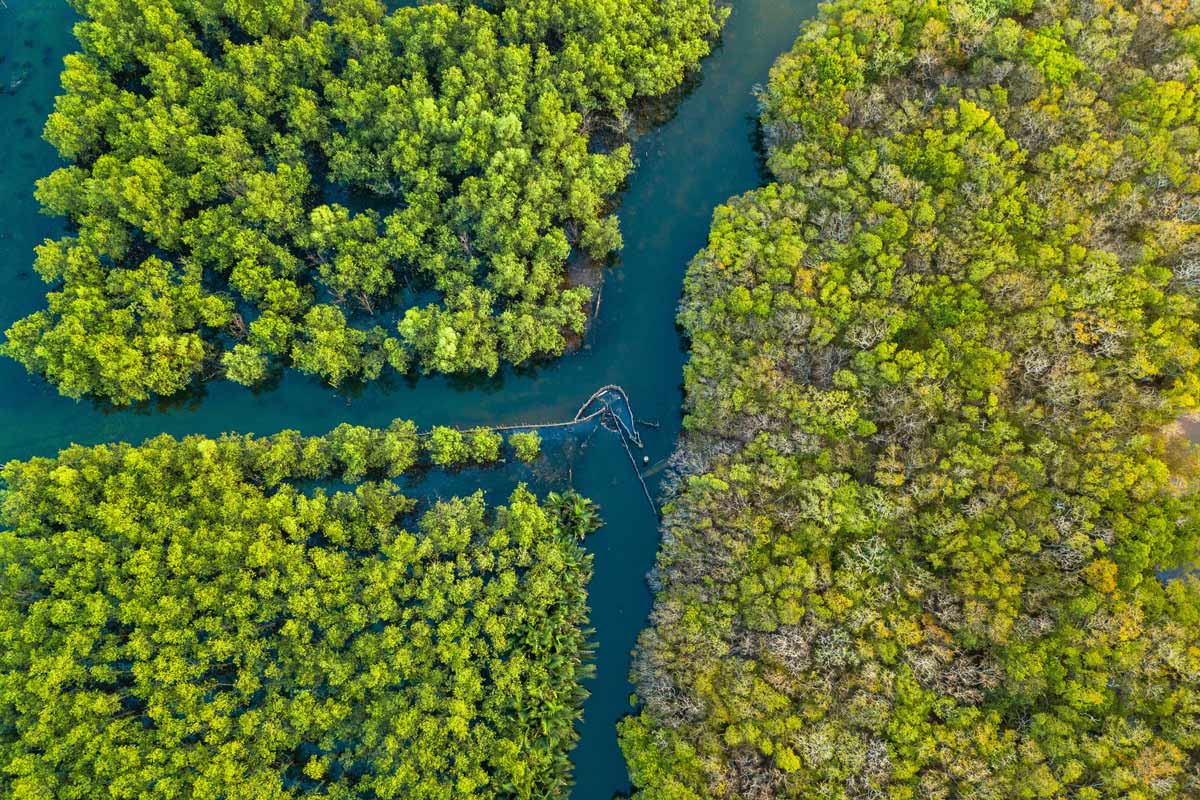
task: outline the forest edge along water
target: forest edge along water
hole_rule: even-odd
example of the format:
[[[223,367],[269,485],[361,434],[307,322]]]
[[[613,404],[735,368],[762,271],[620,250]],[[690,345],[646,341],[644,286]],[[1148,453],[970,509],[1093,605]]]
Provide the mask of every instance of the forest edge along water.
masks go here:
[[[321,434],[344,422],[381,428],[396,418],[412,419],[420,426],[485,427],[568,420],[597,386],[621,385],[640,418],[660,425],[638,427],[644,448],[634,453],[650,495],[657,496],[665,462],[680,430],[681,372],[685,354],[674,319],[686,264],[705,243],[713,207],[761,183],[754,87],[765,82],[773,60],[791,45],[803,20],[815,13],[815,1],[743,0],[735,4],[720,43],[703,63],[701,74],[670,119],[634,142],[637,164],[618,207],[625,247],[605,277],[601,307],[579,350],[549,364],[527,369],[504,369],[493,378],[431,378],[379,381],[356,392],[336,392],[317,381],[289,371],[277,386],[259,393],[222,381],[190,396],[121,412],[63,398],[46,382],[29,377],[19,364],[0,359],[0,460],[49,455],[72,443],[137,442],[161,433],[219,435],[225,431],[268,435],[284,429]],[[585,543],[596,559],[589,592],[596,651],[596,677],[589,681],[580,741],[574,752],[576,800],[606,800],[630,787],[625,764],[617,745],[615,722],[630,710],[629,655],[651,606],[646,574],[652,568],[658,544],[658,525],[619,438],[605,435],[562,445],[563,472],[539,479],[514,469],[505,487],[487,487],[496,499],[505,496],[518,476],[542,492],[566,480],[600,505],[605,526]],[[0,232],[0,256],[5,264],[0,319],[5,326],[43,306],[45,287],[32,270],[33,246],[60,232],[60,221],[39,214],[33,184],[60,164],[39,134],[56,96],[63,56],[75,49],[72,11],[63,0],[17,0],[0,9],[0,85],[17,87],[0,95],[0,162],[6,200]]]

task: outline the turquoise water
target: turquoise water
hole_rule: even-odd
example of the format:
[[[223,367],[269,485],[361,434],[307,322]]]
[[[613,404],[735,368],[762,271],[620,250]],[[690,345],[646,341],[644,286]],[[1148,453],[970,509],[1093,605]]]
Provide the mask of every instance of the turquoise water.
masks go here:
[[[351,397],[291,372],[269,392],[255,393],[223,381],[189,398],[120,411],[66,399],[10,361],[0,360],[0,460],[50,454],[73,442],[138,441],[159,433],[217,435],[225,431],[270,433],[287,427],[318,434],[344,422],[380,426],[397,417],[413,419],[420,425],[494,425],[567,419],[598,386],[617,383],[627,390],[638,417],[661,425],[643,429],[652,492],[680,428],[681,368],[686,352],[673,322],[686,264],[705,241],[713,207],[762,183],[754,144],[756,107],[751,88],[766,81],[769,65],[793,42],[801,21],[815,12],[816,0],[741,0],[734,7],[721,45],[705,63],[701,80],[666,124],[636,141],[638,164],[619,207],[626,249],[606,280],[599,316],[580,351],[536,370],[507,370],[490,380],[435,379],[381,381]],[[534,480],[539,489],[570,483],[602,505],[606,526],[587,541],[595,557],[595,575],[590,588],[597,668],[573,760],[577,764],[574,800],[605,800],[628,789],[627,773],[616,742],[615,722],[629,711],[628,657],[649,610],[651,597],[645,579],[658,545],[657,523],[616,437],[558,437],[548,449],[552,458],[532,473],[520,467],[485,478],[493,500],[502,498],[515,480]],[[0,95],[0,305],[0,327],[41,308],[45,288],[31,268],[33,246],[59,230],[59,221],[41,216],[32,197],[34,181],[57,166],[55,154],[39,135],[56,93],[62,56],[73,48],[70,11],[62,0],[8,0],[0,15],[0,87],[24,74],[25,82],[14,95]],[[411,488],[413,494],[449,491],[448,484]],[[481,477],[467,473],[451,483],[456,487]]]

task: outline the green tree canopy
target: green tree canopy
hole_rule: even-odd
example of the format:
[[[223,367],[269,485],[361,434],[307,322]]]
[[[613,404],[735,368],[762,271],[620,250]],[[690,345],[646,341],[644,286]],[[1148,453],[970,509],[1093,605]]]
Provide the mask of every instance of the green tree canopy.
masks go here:
[[[640,798],[1127,798],[1188,797],[1200,789],[1200,579],[1159,574],[1200,564],[1197,458],[1175,423],[1200,408],[1197,214],[1200,180],[1194,97],[1200,80],[1200,19],[1188,4],[838,0],[827,7],[776,66],[761,99],[773,183],[716,210],[708,246],[690,266],[680,320],[692,340],[680,482],[666,513],[653,624],[641,638],[634,674],[642,710],[622,724],[622,741]]]
[[[434,503],[422,511],[385,479],[362,482],[352,492],[312,489],[311,482],[397,475],[415,465],[417,434],[410,423],[397,423],[385,431],[343,426],[326,437],[155,438],[139,446],[70,447],[55,458],[8,463],[0,473],[0,792],[13,800],[121,798],[540,798],[565,796],[589,656],[586,592],[592,561],[576,540],[580,523],[595,527],[593,506],[544,505],[521,485],[503,506],[488,510],[481,493]]]
[[[590,290],[565,279],[568,257],[602,259],[621,245],[611,200],[631,168],[630,147],[618,143],[633,102],[673,90],[706,53],[725,16],[710,0],[632,0],[423,4],[387,13],[381,0],[274,0],[267,4],[225,0],[76,0],[80,51],[65,58],[62,93],[44,135],[70,163],[39,182],[37,196],[47,213],[67,218],[71,233],[38,248],[36,269],[51,286],[46,308],[11,325],[3,351],[75,398],[91,394],[120,405],[174,393],[210,373],[253,385],[285,365],[332,383],[374,379],[384,369],[494,373],[500,364],[560,354],[584,325]]]
[[[541,435],[535,430],[530,431],[520,431],[509,434],[508,441],[518,459],[526,463],[533,463],[541,456]]]

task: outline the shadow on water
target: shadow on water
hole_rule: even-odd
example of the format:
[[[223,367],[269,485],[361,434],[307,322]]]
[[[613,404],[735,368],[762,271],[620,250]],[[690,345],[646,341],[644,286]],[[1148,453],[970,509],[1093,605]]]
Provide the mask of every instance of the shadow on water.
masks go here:
[[[815,0],[743,0],[736,5],[720,45],[663,126],[641,136],[635,144],[638,166],[621,198],[620,214],[626,249],[607,273],[602,308],[580,351],[552,363],[484,378],[398,378],[338,392],[290,371],[268,391],[255,392],[221,381],[181,398],[116,412],[60,397],[45,382],[28,377],[20,366],[0,358],[0,460],[52,454],[72,442],[139,441],[159,433],[220,435],[224,430],[268,434],[289,427],[313,435],[345,422],[381,427],[399,416],[421,425],[487,426],[569,419],[592,391],[606,383],[624,386],[640,418],[659,422],[660,428],[643,428],[644,454],[656,465],[669,455],[680,429],[681,369],[685,354],[674,321],[686,264],[705,243],[713,207],[761,183],[760,159],[754,148],[756,102],[751,89],[766,80],[771,61],[792,44],[801,21],[815,11]],[[516,480],[529,480],[541,491],[568,483],[601,505],[606,526],[587,540],[595,559],[590,595],[598,651],[575,760],[575,800],[605,800],[628,789],[628,778],[615,736],[615,722],[629,711],[628,657],[651,606],[646,579],[658,546],[657,523],[617,436],[561,437],[541,467],[505,470],[507,489],[489,487],[490,500],[503,500]],[[61,221],[40,215],[32,195],[35,181],[59,165],[53,150],[39,138],[43,122],[52,108],[62,56],[73,49],[71,12],[63,0],[11,0],[0,12],[0,83],[28,72],[17,92],[0,95],[0,182],[6,202],[0,209],[0,328],[43,307],[45,286],[28,275],[34,245],[61,233]],[[662,471],[651,467],[646,483],[655,492]],[[423,492],[448,492],[450,487],[430,485]]]

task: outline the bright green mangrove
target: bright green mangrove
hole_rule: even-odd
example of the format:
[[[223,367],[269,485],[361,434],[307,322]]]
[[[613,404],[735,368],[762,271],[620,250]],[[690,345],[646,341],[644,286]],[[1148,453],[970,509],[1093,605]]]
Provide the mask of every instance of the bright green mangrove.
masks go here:
[[[681,477],[666,512],[652,625],[643,635],[634,669],[641,710],[621,725],[622,742],[640,799],[659,800],[799,798],[1152,800],[1200,795],[1200,581],[1190,572],[1200,560],[1197,456],[1176,421],[1200,410],[1200,16],[1180,0],[836,0],[825,8],[774,69],[761,98],[771,183],[716,210],[709,244],[691,265],[679,318],[693,345],[686,373],[686,436],[675,459]]]
[[[572,778],[568,759],[591,665],[585,590],[592,565],[579,540],[599,524],[594,506],[574,493],[552,494],[541,503],[522,485],[490,512],[481,493],[418,507],[387,478],[429,467],[428,450],[410,423],[398,423],[383,431],[343,425],[326,437],[158,437],[143,444],[67,448],[55,458],[8,463],[0,475],[0,795],[15,800],[122,798],[218,798],[254,800],[308,798],[564,798]],[[329,491],[316,483],[363,481],[352,491]]]
[[[384,369],[492,373],[501,365],[561,354],[584,328],[591,291],[581,277],[568,275],[567,263],[602,259],[621,245],[612,199],[632,166],[624,134],[638,105],[676,89],[708,51],[726,13],[708,0],[512,0],[495,3],[437,2],[387,12],[382,0],[129,0],[73,0],[81,49],[66,58],[60,95],[44,135],[70,163],[39,182],[36,195],[47,213],[67,219],[68,234],[39,246],[35,267],[51,288],[47,308],[11,325],[3,351],[71,397],[94,396],[119,406],[173,393],[218,375],[253,386],[288,365],[332,384],[377,378]]]

